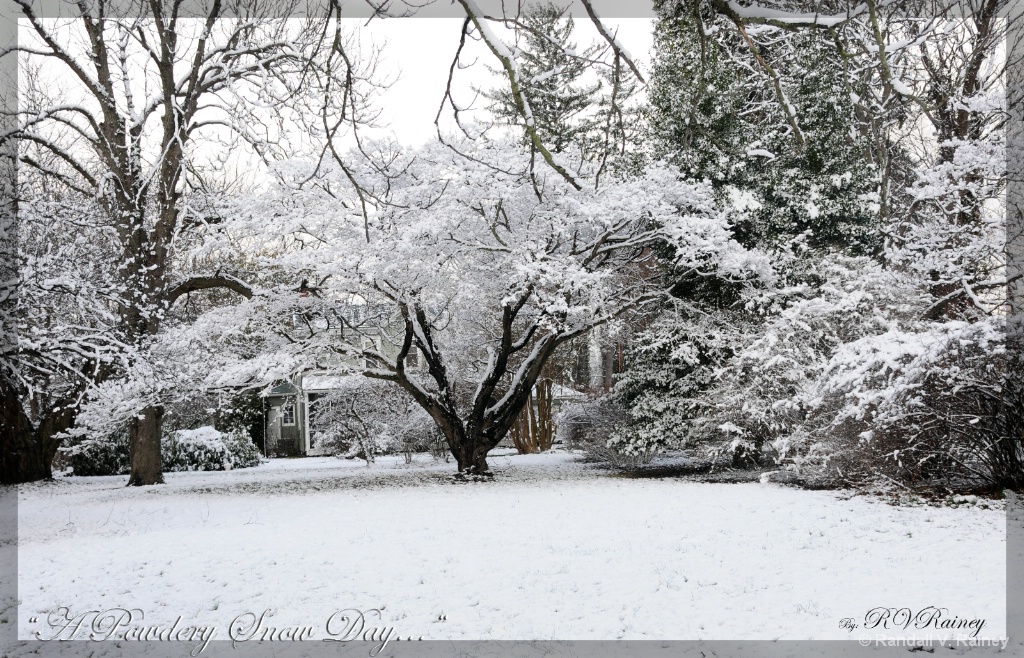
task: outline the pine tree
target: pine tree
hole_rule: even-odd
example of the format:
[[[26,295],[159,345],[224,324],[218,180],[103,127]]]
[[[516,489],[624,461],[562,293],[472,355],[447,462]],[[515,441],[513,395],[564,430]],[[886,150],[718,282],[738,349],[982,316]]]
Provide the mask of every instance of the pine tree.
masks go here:
[[[575,146],[581,147],[586,135],[594,129],[594,118],[587,112],[601,86],[599,82],[587,83],[582,79],[588,67],[583,59],[595,53],[594,46],[580,53],[572,39],[575,23],[571,16],[566,17],[566,9],[551,4],[530,6],[523,14],[521,27],[517,29],[518,50],[517,57],[525,96],[531,108],[534,124],[541,139],[553,153],[563,152]],[[500,87],[483,94],[492,101],[489,109],[498,119],[511,125],[524,126],[524,119],[517,108],[510,90]]]
[[[732,208],[734,236],[744,245],[782,254],[797,246],[802,258],[787,257],[775,262],[784,283],[810,291],[823,282],[814,278],[815,267],[800,267],[807,258],[819,258],[831,251],[870,255],[878,252],[877,216],[869,202],[877,186],[877,176],[865,157],[848,81],[841,57],[824,32],[776,30],[754,43],[772,43],[754,53],[730,21],[700,0],[676,0],[658,3],[653,67],[647,95],[648,157],[677,164],[685,176],[712,183],[723,206]],[[725,366],[766,320],[761,314],[778,312],[760,305],[746,306],[742,286],[691,273],[671,274],[674,296],[701,306],[696,311],[688,303],[665,309],[630,345],[630,369],[617,386],[617,396],[629,409],[635,423],[619,437],[622,446],[685,442],[690,427],[705,412],[701,398],[714,380],[716,369]],[[764,436],[749,436],[751,448],[760,450]],[[779,75],[779,88],[761,60]]]
[[[687,176],[711,181],[725,201],[741,210],[736,236],[749,246],[771,247],[806,233],[809,245],[870,253],[879,247],[870,206],[865,201],[877,186],[877,177],[863,157],[866,146],[858,135],[851,93],[842,61],[826,34],[814,31],[773,35],[771,52],[759,47],[759,54],[781,76],[781,86],[799,124],[799,136],[789,124],[771,80],[730,23],[699,0],[661,1],[655,33],[655,56],[649,91],[648,118],[651,157],[675,162]]]

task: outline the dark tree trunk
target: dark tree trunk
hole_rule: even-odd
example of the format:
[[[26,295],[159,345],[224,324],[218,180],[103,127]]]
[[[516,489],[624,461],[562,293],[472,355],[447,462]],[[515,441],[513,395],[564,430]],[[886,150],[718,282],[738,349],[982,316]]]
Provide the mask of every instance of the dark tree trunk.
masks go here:
[[[457,462],[459,473],[472,476],[492,476],[485,457],[492,446],[479,441],[473,441],[466,437],[461,444],[453,452]]]
[[[35,427],[26,413],[17,389],[3,382],[0,404],[0,484],[19,484],[52,478],[52,463],[61,442],[53,437],[70,428],[74,421],[76,409],[72,406],[57,406],[51,411]]]
[[[487,464],[486,458],[487,454],[500,439],[494,440],[477,431],[473,431],[472,425],[465,429],[459,424],[444,422],[438,425],[446,439],[451,452],[455,458],[460,475],[479,476],[488,476],[492,475]]]
[[[161,446],[163,406],[149,406],[130,421],[129,436],[131,451],[131,470],[128,486],[139,486],[163,484]]]
[[[471,403],[461,416],[454,386],[432,336],[432,328],[422,307],[400,303],[399,307],[406,324],[404,341],[395,362],[394,374],[384,375],[369,371],[363,374],[372,378],[394,381],[409,393],[428,412],[445,438],[462,476],[491,476],[486,459],[489,450],[493,448],[512,430],[517,418],[530,402],[531,393],[547,362],[559,344],[572,339],[579,333],[560,336],[544,335],[531,342],[539,328],[536,324],[517,340],[513,340],[513,321],[531,295],[528,291],[517,303],[505,305],[502,310],[502,338],[500,348],[492,358],[487,376],[479,382]],[[428,365],[427,372],[437,387],[437,394],[431,394],[407,376],[404,363],[414,342]],[[492,407],[500,382],[508,372],[509,358],[529,345],[534,345],[525,362],[519,366],[519,373],[510,390]]]

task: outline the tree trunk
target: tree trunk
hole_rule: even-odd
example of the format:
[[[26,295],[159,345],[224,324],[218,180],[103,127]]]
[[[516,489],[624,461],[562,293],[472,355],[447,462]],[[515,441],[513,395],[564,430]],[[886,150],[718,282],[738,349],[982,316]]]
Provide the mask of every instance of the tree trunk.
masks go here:
[[[537,394],[537,434],[536,443],[537,451],[544,452],[551,449],[554,437],[554,429],[552,399],[553,391],[553,381],[547,378],[539,380],[536,386]]]
[[[129,426],[129,438],[131,449],[131,470],[128,486],[139,486],[163,484],[161,446],[163,406],[149,406],[132,419]]]
[[[536,452],[538,447],[536,427],[536,419],[534,415],[533,400],[533,395],[531,391],[524,409],[517,416],[512,428],[511,433],[513,442],[519,454],[532,454]]]
[[[70,428],[75,419],[75,409],[70,406],[58,406],[34,426],[26,413],[17,390],[4,382],[2,398],[0,402],[0,484],[19,484],[52,478],[52,463],[61,442],[53,436]]]
[[[486,459],[488,448],[484,446],[477,445],[475,446],[468,446],[461,450],[456,457],[459,471],[462,474],[472,476],[491,476],[492,474],[489,469]]]
[[[456,459],[460,475],[469,476],[492,476],[485,457],[493,445],[481,436],[475,436],[467,434],[463,434],[457,437],[453,452]]]

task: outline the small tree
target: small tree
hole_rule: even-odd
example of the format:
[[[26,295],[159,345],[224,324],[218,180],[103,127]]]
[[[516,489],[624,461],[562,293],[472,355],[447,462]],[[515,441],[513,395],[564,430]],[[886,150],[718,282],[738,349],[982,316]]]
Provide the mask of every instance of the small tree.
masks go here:
[[[310,427],[313,449],[332,449],[338,455],[359,455],[370,467],[375,461],[376,455],[402,449],[408,445],[415,445],[415,440],[409,433],[415,417],[413,401],[399,388],[387,382],[375,381],[356,375],[336,379],[337,388],[321,395],[310,403]]]

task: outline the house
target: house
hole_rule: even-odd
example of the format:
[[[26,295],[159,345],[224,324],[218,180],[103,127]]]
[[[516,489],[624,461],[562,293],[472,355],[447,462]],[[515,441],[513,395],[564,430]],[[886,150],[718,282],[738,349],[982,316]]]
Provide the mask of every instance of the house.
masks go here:
[[[291,381],[278,384],[265,393],[266,407],[265,456],[315,456],[327,453],[312,445],[311,421],[315,422],[317,398],[343,387],[345,379],[354,375],[339,375],[326,372],[311,372],[298,375]]]
[[[317,399],[344,386],[347,376],[339,374],[341,367],[334,371],[320,371],[300,373],[289,381],[280,383],[265,391],[265,455],[270,456],[300,456],[325,454],[312,445],[310,427],[315,420]],[[387,329],[396,330],[394,318],[389,316],[393,309],[386,305],[358,304],[342,304],[333,309],[333,320],[323,317],[304,317],[298,314],[291,320],[294,328],[305,327],[332,333],[338,341],[365,349],[372,348],[390,358],[396,358],[400,348],[386,339]],[[406,369],[414,370],[422,366],[418,350],[414,349],[406,358]],[[298,291],[301,296],[307,296],[311,290],[304,280]]]

